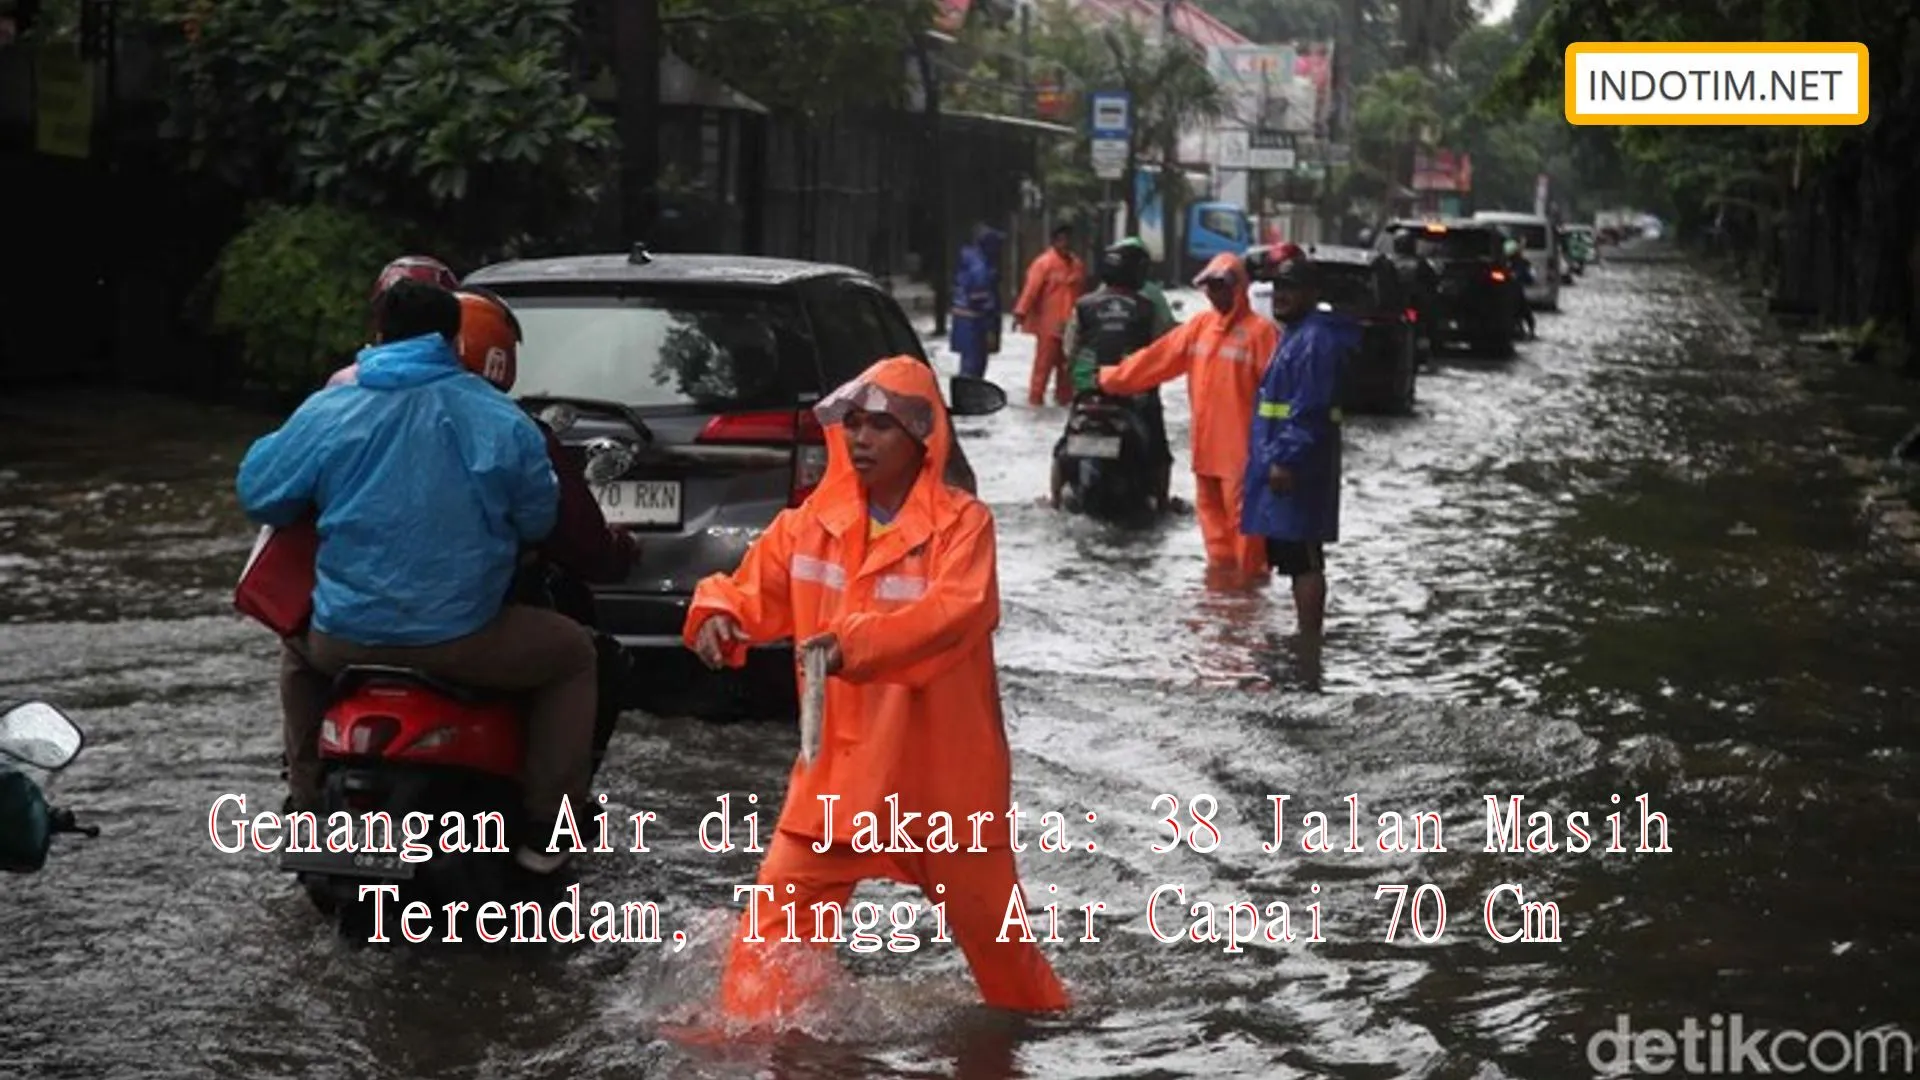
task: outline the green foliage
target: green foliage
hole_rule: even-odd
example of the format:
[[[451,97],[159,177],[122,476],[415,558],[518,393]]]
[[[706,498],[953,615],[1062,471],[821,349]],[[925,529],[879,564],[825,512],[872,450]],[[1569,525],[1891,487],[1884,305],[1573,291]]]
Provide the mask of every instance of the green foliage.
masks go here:
[[[280,392],[301,393],[318,387],[333,367],[348,360],[365,341],[368,290],[391,253],[391,231],[380,222],[359,213],[319,204],[294,207],[268,204],[256,210],[249,225],[226,245],[207,284],[213,289],[212,326],[217,331],[235,336],[243,350],[245,372],[255,385]]]
[[[816,115],[901,104],[912,81],[907,59],[913,40],[931,26],[938,7],[936,0],[868,0],[859,4],[836,0],[661,0],[661,21],[670,47],[687,62],[769,107]]]
[[[195,28],[172,48],[172,132],[186,140],[194,165],[214,170],[261,197],[292,200],[326,199],[432,225],[444,252],[505,251],[568,220],[582,195],[590,195],[612,143],[610,122],[595,115],[567,76],[573,31],[571,0],[146,0],[146,15],[167,25]]]
[[[1049,79],[1063,92],[1066,120],[1089,135],[1091,91],[1128,90],[1133,102],[1133,152],[1140,161],[1157,162],[1166,143],[1183,130],[1208,123],[1222,114],[1226,105],[1199,52],[1181,42],[1166,48],[1151,40],[1143,28],[1129,21],[1110,27],[1092,24],[1063,0],[1045,0],[1032,21],[1030,43],[1036,80]],[[1105,186],[1092,171],[1089,139],[1057,140],[1047,145],[1046,182],[1051,197],[1059,206],[1098,202]],[[1011,51],[1010,32],[993,28],[962,42],[976,56],[973,80],[962,79],[952,92],[958,107],[979,107],[1000,99],[996,59]],[[1121,195],[1131,201],[1132,185],[1122,185]]]

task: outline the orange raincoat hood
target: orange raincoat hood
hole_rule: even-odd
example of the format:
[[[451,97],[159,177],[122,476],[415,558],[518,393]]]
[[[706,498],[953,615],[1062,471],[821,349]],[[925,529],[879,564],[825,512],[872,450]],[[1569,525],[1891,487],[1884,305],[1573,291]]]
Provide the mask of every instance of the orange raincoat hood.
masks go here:
[[[965,496],[943,482],[953,450],[952,424],[932,368],[906,355],[879,360],[855,379],[832,392],[815,407],[815,413],[827,433],[828,465],[821,483],[808,502],[818,509],[821,522],[838,537],[866,528],[866,503],[860,476],[850,458],[842,421],[850,410],[883,411],[895,417],[926,449],[919,476],[896,517],[896,529],[912,529],[919,538],[953,520]]]
[[[1234,283],[1234,298],[1230,310],[1221,317],[1230,323],[1252,312],[1250,296],[1250,278],[1244,268],[1241,257],[1229,252],[1221,252],[1213,257],[1200,274],[1193,279],[1194,286],[1201,287],[1209,278],[1228,277]]]

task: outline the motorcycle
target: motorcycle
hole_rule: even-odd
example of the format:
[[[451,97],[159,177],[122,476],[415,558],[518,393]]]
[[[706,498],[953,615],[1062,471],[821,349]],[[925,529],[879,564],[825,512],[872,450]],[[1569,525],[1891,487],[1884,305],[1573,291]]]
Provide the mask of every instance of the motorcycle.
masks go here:
[[[321,796],[315,815],[318,835],[327,835],[332,814],[348,813],[361,837],[363,815],[385,813],[393,823],[395,851],[283,850],[279,869],[294,874],[315,907],[350,941],[371,938],[376,901],[360,897],[361,886],[391,884],[399,890],[387,910],[421,899],[436,909],[457,900],[476,910],[482,903],[551,898],[558,875],[536,875],[522,868],[512,853],[517,836],[544,850],[553,822],[526,820],[521,778],[525,752],[525,696],[458,685],[410,668],[366,665],[344,668],[336,678],[320,734]],[[585,587],[549,565],[528,558],[511,588],[514,601],[554,609],[592,629],[592,599]],[[596,716],[591,767],[596,775],[619,717],[619,690],[631,674],[630,660],[613,637],[594,631],[601,705]],[[419,861],[403,859],[397,838],[408,814],[425,814],[434,830],[420,841],[433,849]],[[471,825],[468,851],[444,851],[436,844],[448,813]],[[573,806],[576,824],[585,831],[599,807]],[[590,480],[609,467],[590,452],[587,470]]]
[[[0,717],[0,869],[21,874],[38,872],[45,864],[54,835],[70,833],[98,837],[99,827],[77,825],[73,810],[50,807],[39,784],[11,763],[18,762],[52,773],[64,768],[77,757],[84,744],[84,733],[58,709],[43,701],[29,701],[7,709]]]
[[[1155,470],[1152,464],[1151,440],[1144,421],[1129,399],[1087,389],[1074,397],[1064,435],[1056,450],[1056,467],[1062,471],[1068,509],[1110,523],[1132,524],[1150,517],[1158,511]]]

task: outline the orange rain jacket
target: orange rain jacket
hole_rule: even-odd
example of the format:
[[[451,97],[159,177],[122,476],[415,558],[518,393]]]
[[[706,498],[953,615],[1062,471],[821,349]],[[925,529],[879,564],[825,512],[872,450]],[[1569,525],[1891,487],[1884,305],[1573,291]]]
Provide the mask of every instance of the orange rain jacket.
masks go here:
[[[1013,309],[1014,316],[1022,320],[1024,328],[1038,338],[1059,338],[1073,317],[1074,306],[1084,290],[1085,266],[1076,256],[1064,256],[1049,247],[1029,264],[1022,290]]]
[[[984,847],[1007,848],[1011,771],[991,639],[1000,617],[994,521],[986,505],[941,480],[953,443],[952,428],[931,367],[904,355],[877,362],[860,378],[893,393],[929,402],[934,420],[919,478],[887,531],[868,543],[868,509],[839,424],[828,427],[828,468],[822,483],[802,506],[782,512],[748,550],[735,574],[710,576],[697,586],[682,633],[691,648],[704,621],[722,611],[734,617],[752,645],[835,633],[844,665],[827,683],[820,755],[810,767],[796,759],[778,828],[793,835],[823,840],[822,794],[840,796],[833,805],[834,845],[850,844],[855,813],[872,811],[888,834],[886,796],[898,792],[901,813],[920,813],[904,830],[918,843],[928,836],[927,814],[942,810],[952,816],[952,836],[963,849],[974,842],[969,814],[992,813],[979,836]],[[735,642],[726,660],[731,667],[744,663],[748,643]]]
[[[1121,362],[1098,372],[1101,390],[1122,396],[1140,393],[1187,374],[1192,414],[1191,432],[1192,466],[1195,475],[1237,481],[1244,475],[1257,395],[1262,378],[1280,340],[1279,327],[1253,310],[1249,300],[1250,281],[1237,255],[1224,252],[1214,257],[1200,278],[1231,272],[1236,283],[1233,308],[1224,315],[1210,307]]]

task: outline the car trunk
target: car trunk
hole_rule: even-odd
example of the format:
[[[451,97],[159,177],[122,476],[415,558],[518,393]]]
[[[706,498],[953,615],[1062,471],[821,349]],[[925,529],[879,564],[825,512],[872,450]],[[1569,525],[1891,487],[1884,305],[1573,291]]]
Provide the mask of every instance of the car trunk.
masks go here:
[[[582,463],[592,447],[611,448],[610,460],[626,463],[615,475],[592,478],[591,486],[609,523],[631,531],[641,542],[641,557],[620,591],[685,594],[705,575],[734,569],[747,544],[824,473],[825,444],[808,406],[821,385],[816,355],[798,296],[788,289],[678,284],[502,287],[524,329],[515,394],[551,424]]]

